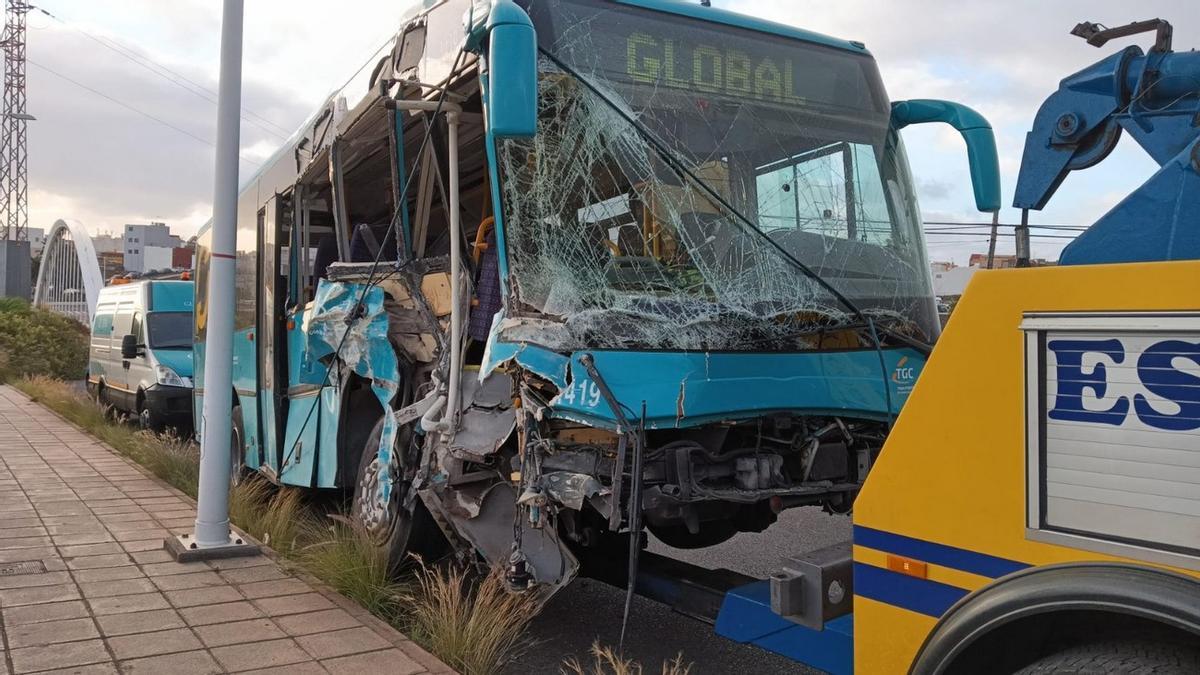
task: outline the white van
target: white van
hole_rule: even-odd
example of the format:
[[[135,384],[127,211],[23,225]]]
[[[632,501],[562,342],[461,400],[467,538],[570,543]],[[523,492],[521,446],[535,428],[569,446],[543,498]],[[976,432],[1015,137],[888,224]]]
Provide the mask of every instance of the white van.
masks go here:
[[[101,403],[135,416],[144,428],[159,429],[169,425],[181,429],[190,429],[192,421],[192,401],[193,283],[189,281],[149,280],[105,287],[100,291],[91,332],[87,386],[89,393]]]

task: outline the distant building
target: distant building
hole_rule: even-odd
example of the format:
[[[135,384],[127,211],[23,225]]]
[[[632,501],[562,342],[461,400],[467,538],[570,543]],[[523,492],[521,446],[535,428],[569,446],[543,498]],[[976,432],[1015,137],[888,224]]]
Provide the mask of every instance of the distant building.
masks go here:
[[[124,254],[124,238],[110,234],[95,235],[92,238],[93,247],[98,255],[112,253],[122,255]]]
[[[944,269],[939,269],[931,263],[934,291],[935,295],[944,299],[962,295],[968,283],[975,273],[981,269],[980,267],[958,267],[954,266]]]
[[[170,250],[182,246],[181,238],[171,234],[169,228],[163,223],[153,222],[147,225],[126,224],[124,235],[124,266],[127,272],[142,273],[151,270],[171,268],[172,255]]]
[[[994,258],[993,268],[997,269],[1012,268],[1017,267],[1017,259],[1015,255],[995,255]],[[969,266],[974,267],[987,268],[988,254],[978,253],[970,255]],[[1055,264],[1043,259],[1039,258],[1030,260],[1031,266],[1045,266]]]
[[[44,249],[46,238],[46,231],[42,228],[27,227],[26,230],[28,240],[30,244],[30,253],[33,258],[39,257]]]

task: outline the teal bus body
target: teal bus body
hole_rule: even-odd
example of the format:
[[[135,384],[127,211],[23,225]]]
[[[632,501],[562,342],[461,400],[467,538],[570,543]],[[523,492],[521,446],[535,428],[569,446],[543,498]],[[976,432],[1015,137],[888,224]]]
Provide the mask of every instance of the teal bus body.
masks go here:
[[[770,526],[781,509],[805,505],[847,510],[909,394],[940,331],[911,175],[874,60],[862,45],[687,2],[640,0],[429,0],[408,17],[398,33],[243,186],[238,202],[232,380],[241,464],[280,485],[354,491],[352,515],[389,557],[414,549],[436,529],[495,564],[523,557],[531,583],[557,588],[571,580],[592,548],[633,527],[633,490],[644,496],[645,526],[672,546],[697,547]],[[211,231],[198,234],[195,297],[195,415],[203,411]],[[487,51],[497,25],[523,53],[509,61]],[[527,90],[532,73],[537,90],[535,115],[511,90]],[[493,99],[513,109],[490,110]]]

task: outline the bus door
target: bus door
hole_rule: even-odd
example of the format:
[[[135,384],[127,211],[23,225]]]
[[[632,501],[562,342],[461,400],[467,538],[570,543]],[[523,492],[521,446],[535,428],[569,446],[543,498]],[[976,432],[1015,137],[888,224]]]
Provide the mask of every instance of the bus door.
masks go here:
[[[282,255],[283,228],[282,196],[276,195],[270,198],[258,213],[259,231],[257,336],[259,392],[258,400],[261,446],[262,469],[269,474],[277,476],[279,471],[279,451],[284,419],[283,405],[286,393],[287,376],[285,371],[286,347],[284,343],[284,304],[287,294],[286,256]]]
[[[281,483],[310,485],[312,478],[310,459],[317,453],[319,423],[322,416],[318,404],[322,396],[328,369],[324,363],[308,357],[306,327],[313,308],[313,298],[318,281],[314,269],[319,241],[334,234],[330,226],[313,222],[314,213],[321,213],[325,202],[306,196],[305,185],[299,184],[293,191],[289,235],[289,294],[285,322],[286,331],[280,339],[280,345],[285,350],[287,386],[286,417],[277,462]],[[305,465],[309,465],[309,472],[304,471]]]

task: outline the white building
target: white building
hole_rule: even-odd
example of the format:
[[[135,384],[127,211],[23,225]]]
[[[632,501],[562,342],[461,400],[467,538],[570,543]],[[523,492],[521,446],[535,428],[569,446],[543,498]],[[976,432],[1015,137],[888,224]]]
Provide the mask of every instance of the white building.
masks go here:
[[[968,283],[975,273],[979,271],[980,267],[970,266],[972,267],[951,267],[944,269],[933,267],[932,272],[934,291],[935,295],[945,298],[959,296],[963,294]]]
[[[169,228],[163,223],[153,222],[147,225],[126,224],[124,236],[124,267],[126,271],[140,273],[150,270],[170,267],[170,250],[183,245],[180,237],[171,234]],[[147,249],[160,248],[167,250],[166,264],[160,267],[156,265],[162,262],[161,253],[155,252],[150,253],[151,259],[147,260]]]
[[[45,245],[46,237],[46,233],[43,228],[27,227],[26,230],[28,240],[30,244],[30,251],[31,257],[36,258],[41,255]]]

